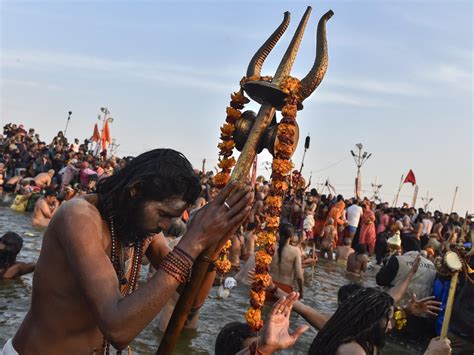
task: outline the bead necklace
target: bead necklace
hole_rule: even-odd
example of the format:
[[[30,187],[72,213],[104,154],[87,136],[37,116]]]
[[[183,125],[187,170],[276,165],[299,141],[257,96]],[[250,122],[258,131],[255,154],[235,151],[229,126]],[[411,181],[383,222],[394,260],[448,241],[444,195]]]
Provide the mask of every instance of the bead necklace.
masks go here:
[[[135,291],[138,286],[138,277],[140,272],[142,259],[143,241],[135,242],[132,259],[132,263],[130,275],[128,281],[125,275],[125,258],[126,250],[122,246],[120,240],[116,237],[113,217],[109,217],[109,226],[111,237],[111,262],[116,272],[119,283],[119,288],[123,297]],[[102,354],[110,355],[110,344],[104,336],[102,348]],[[117,355],[122,354],[122,350],[118,350]]]

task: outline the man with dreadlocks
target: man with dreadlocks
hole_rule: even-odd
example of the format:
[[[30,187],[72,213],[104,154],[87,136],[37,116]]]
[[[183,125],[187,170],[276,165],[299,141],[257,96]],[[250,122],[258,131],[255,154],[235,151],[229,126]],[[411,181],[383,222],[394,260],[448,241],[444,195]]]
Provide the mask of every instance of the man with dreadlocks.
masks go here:
[[[364,288],[356,292],[340,305],[332,317],[328,320],[323,328],[318,334],[311,345],[308,355],[378,355],[385,344],[386,335],[392,328],[392,319],[394,312],[394,299],[386,292],[372,288]],[[450,354],[451,350],[449,340],[432,339],[424,355]]]
[[[109,342],[117,349],[124,349],[155,317],[180,284],[189,280],[193,262],[202,251],[219,241],[224,242],[243,222],[250,211],[253,197],[250,187],[229,183],[212,202],[195,213],[186,233],[175,248],[163,259],[156,253],[163,236],[156,234],[169,228],[172,218],[181,216],[186,208],[198,198],[201,189],[199,181],[190,163],[181,153],[168,149],[156,149],[140,155],[115,174],[100,181],[95,194],[71,200],[63,204],[54,216],[45,232],[41,251],[34,276],[31,307],[12,341],[8,341],[3,353],[14,354],[95,354],[109,352]],[[157,272],[134,293],[143,251]],[[128,257],[130,249],[134,257]],[[127,273],[130,263],[132,271]]]

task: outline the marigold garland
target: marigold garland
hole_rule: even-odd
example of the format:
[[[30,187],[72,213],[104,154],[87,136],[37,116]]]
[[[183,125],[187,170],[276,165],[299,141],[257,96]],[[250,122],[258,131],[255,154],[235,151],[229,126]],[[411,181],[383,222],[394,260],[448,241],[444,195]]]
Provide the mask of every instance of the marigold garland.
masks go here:
[[[290,160],[296,138],[296,125],[295,120],[297,112],[297,105],[300,100],[300,92],[301,88],[299,79],[290,77],[286,77],[280,85],[280,89],[286,94],[285,104],[282,109],[282,114],[283,118],[278,126],[277,137],[275,144],[270,189],[270,193],[265,200],[265,229],[257,233],[256,245],[259,249],[255,255],[256,260],[255,279],[251,286],[250,297],[250,307],[246,314],[246,319],[249,326],[255,331],[259,331],[263,326],[263,321],[261,318],[261,309],[264,304],[266,294],[262,291],[270,284],[269,267],[275,250],[276,236],[279,226],[283,198],[288,187],[287,179],[294,165]]]
[[[221,170],[215,175],[214,180],[215,185],[219,188],[223,188],[230,181],[232,168],[236,165],[236,159],[232,156],[235,145],[233,137],[235,129],[235,124],[242,114],[240,110],[250,101],[244,94],[242,88],[238,91],[231,94],[231,99],[230,104],[226,109],[226,121],[220,129],[221,134],[220,137],[221,141],[218,145],[219,153],[219,159],[218,166]],[[230,239],[221,250],[218,259],[214,263],[217,273],[222,276],[231,270],[231,262],[227,259],[231,244]]]

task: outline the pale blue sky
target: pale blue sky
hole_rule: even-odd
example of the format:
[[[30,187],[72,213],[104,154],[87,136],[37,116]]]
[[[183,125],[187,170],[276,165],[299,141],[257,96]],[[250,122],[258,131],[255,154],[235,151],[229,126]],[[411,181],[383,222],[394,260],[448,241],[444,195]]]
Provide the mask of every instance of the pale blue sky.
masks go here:
[[[100,106],[107,106],[115,120],[111,127],[112,135],[120,142],[119,154],[134,155],[154,147],[171,147],[181,151],[197,166],[205,156],[212,167],[216,164],[219,127],[223,123],[230,92],[235,91],[252,55],[279,23],[286,9],[293,13],[290,28],[265,63],[263,73],[272,76],[307,4],[314,8],[292,75],[302,78],[310,68],[314,59],[316,23],[329,8],[336,13],[327,26],[330,63],[325,79],[317,90],[305,103],[305,110],[298,115],[302,138],[310,132],[312,145],[306,156],[304,172],[313,172],[313,182],[323,181],[328,177],[339,192],[348,195],[352,192],[355,166],[349,152],[359,141],[373,154],[363,169],[363,188],[371,195],[370,183],[377,179],[382,185],[382,197],[391,203],[401,175],[413,168],[420,188],[419,198],[429,193],[434,199],[429,209],[450,209],[455,186],[460,186],[455,208],[462,213],[473,208],[473,121],[473,7],[471,1],[253,1],[239,2],[219,1],[147,2],[125,1],[6,1],[1,2],[1,118],[3,123],[12,121],[34,127],[48,140],[65,126],[67,111],[74,111],[68,131],[69,138],[90,136]],[[399,201],[410,202],[413,188],[405,184]],[[293,159],[297,166],[301,164],[302,148],[302,143]],[[260,162],[270,160],[269,154],[262,154]],[[258,172],[266,173],[262,164]]]

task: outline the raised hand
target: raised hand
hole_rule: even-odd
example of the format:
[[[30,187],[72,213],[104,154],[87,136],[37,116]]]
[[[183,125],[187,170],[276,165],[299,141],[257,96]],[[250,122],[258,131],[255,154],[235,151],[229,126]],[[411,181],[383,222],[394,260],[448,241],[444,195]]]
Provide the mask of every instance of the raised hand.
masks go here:
[[[192,250],[196,250],[198,254],[203,250],[217,243],[222,244],[231,236],[244,221],[251,209],[254,195],[251,186],[240,184],[234,181],[229,183],[216,197],[214,200],[196,212],[194,216],[191,220],[186,234],[180,244],[185,244]]]
[[[271,354],[272,352],[288,348],[294,345],[298,338],[308,329],[308,325],[301,325],[293,332],[289,333],[289,320],[293,305],[298,300],[299,294],[296,292],[292,292],[287,297],[283,297],[275,303],[266,321],[263,329],[263,333],[258,340],[258,350],[265,354]]]
[[[405,306],[405,310],[412,315],[416,315],[427,314],[436,318],[441,310],[441,302],[435,301],[433,296],[428,297],[418,300],[417,301],[416,294],[413,294],[407,305]]]

